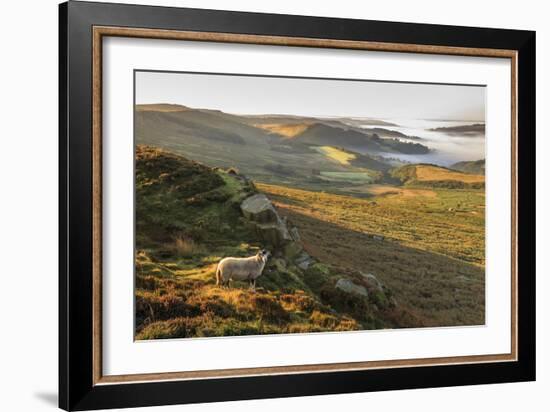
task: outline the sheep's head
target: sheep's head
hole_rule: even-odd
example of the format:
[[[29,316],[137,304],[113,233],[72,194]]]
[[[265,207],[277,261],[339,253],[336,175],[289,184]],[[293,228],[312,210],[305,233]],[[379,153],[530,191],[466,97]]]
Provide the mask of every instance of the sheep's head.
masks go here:
[[[265,249],[262,249],[262,250],[258,252],[258,256],[264,260],[265,263],[271,255],[271,254],[272,253]]]

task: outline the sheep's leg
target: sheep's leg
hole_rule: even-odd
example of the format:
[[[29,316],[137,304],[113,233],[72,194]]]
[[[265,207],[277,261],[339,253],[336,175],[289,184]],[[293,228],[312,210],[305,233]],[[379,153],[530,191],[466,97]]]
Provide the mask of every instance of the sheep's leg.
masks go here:
[[[257,291],[256,290],[255,288],[256,286],[256,281],[255,279],[251,279],[251,287],[253,292]]]

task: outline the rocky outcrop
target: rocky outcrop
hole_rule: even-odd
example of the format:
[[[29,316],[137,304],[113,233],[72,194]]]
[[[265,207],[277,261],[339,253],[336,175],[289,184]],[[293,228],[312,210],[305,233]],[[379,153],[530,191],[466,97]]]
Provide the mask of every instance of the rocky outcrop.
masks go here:
[[[245,199],[241,204],[241,209],[244,217],[251,221],[262,224],[277,222],[281,221],[282,222],[272,204],[264,194],[256,194]]]
[[[302,270],[307,270],[311,265],[315,263],[315,261],[309,254],[304,251],[295,259],[295,264]]]
[[[274,255],[270,263],[271,270],[287,274],[284,276],[296,276],[302,284],[304,279],[308,279],[308,285],[321,291],[321,300],[325,303],[353,311],[361,316],[376,311],[383,310],[396,305],[390,290],[372,273],[356,272],[336,275],[330,268],[320,263],[306,252],[303,248],[298,229],[294,227],[284,218],[279,215],[275,207],[267,197],[263,194],[256,193],[244,199],[240,204],[244,222],[253,228],[266,247],[270,247]],[[352,310],[346,305],[350,302],[354,302]]]
[[[243,216],[247,224],[251,226],[266,245],[273,248],[277,255],[281,257],[290,264],[294,264],[304,271],[316,261],[304,251],[300,238],[299,229],[290,226],[286,218],[280,216],[270,200],[263,194],[255,194],[246,198],[240,205]]]
[[[243,201],[240,206],[243,215],[254,229],[262,240],[276,249],[285,251],[291,249],[293,254],[299,253],[301,249],[300,243],[295,241],[296,231],[293,236],[289,230],[285,221],[279,215],[270,200],[263,194],[254,194]]]
[[[292,227],[289,232],[293,240],[297,242],[300,242],[301,239],[299,233],[298,229],[296,227]]]
[[[365,297],[368,297],[368,292],[365,286],[355,284],[351,280],[344,278],[339,278],[335,285],[335,288],[340,290],[346,293],[357,295]]]
[[[360,274],[367,285],[371,288],[380,292],[383,292],[384,289],[382,284],[374,274],[368,273],[366,274],[362,272]]]

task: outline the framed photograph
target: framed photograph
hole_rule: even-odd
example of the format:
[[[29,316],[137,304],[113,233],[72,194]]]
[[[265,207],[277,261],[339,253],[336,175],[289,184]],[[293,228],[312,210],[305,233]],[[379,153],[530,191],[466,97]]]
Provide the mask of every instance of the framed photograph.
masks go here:
[[[524,31],[96,3],[70,2],[60,5],[60,408],[80,410],[535,380],[535,32]]]

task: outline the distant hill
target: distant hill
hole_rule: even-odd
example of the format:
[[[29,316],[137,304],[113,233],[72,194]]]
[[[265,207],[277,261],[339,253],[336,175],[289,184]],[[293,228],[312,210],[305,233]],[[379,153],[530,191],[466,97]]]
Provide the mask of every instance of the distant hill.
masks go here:
[[[265,138],[264,134],[256,128],[243,123],[229,115],[214,111],[190,109],[183,106],[167,105],[150,105],[146,106],[136,106],[136,132],[139,137],[145,134],[149,138],[180,138],[193,137],[220,142],[244,144],[247,138],[257,139],[259,133]]]
[[[481,123],[476,123],[478,124],[465,125],[445,127],[432,128],[428,130],[440,132],[453,136],[474,136],[483,135],[485,132],[485,124]]]
[[[311,124],[307,122],[297,123],[262,123],[254,124],[254,126],[258,127],[265,130],[279,135],[287,138],[291,138],[305,131]]]
[[[390,171],[391,176],[399,180],[404,184],[410,186],[419,186],[449,188],[484,188],[485,181],[485,177],[482,175],[469,174],[430,164],[414,164],[400,167]]]
[[[387,163],[381,161],[371,156],[351,151],[344,148],[339,148],[331,146],[321,146],[316,148],[319,152],[325,155],[326,157],[343,165],[354,166],[360,168],[365,168],[377,171],[387,171],[392,167]]]
[[[367,128],[363,128],[364,132],[374,133],[382,137],[392,137],[408,139],[413,140],[424,140],[420,137],[407,135],[401,132],[384,128],[378,127],[372,127]]]
[[[425,154],[429,152],[429,148],[419,143],[404,142],[397,139],[382,139],[376,133],[370,134],[362,131],[358,131],[356,128],[350,129],[335,127],[320,123],[314,123],[299,133],[292,137],[293,141],[318,145],[328,145],[342,147],[352,150],[393,153],[412,154]]]
[[[302,116],[283,114],[271,115],[242,115],[240,116],[248,120],[249,122],[258,124],[265,123],[300,123],[304,122],[308,123],[317,122],[330,125],[334,125],[356,127],[360,128],[364,126],[380,126],[397,127],[398,125],[394,123],[378,119],[370,118],[342,117],[322,117]]]
[[[148,104],[136,105],[136,111],[139,112],[182,112],[186,111],[193,110],[183,105],[171,104],[162,103],[160,104]]]
[[[398,125],[394,123],[380,119],[370,118],[343,117],[345,118],[336,118],[341,122],[353,126],[358,127],[362,127],[367,125],[372,126],[380,126],[397,127]]]
[[[428,148],[422,145],[417,145],[395,139],[399,138],[413,140],[423,140],[416,136],[410,136],[398,131],[377,127],[370,127],[366,128],[346,125],[344,121],[332,120],[315,121],[314,119],[304,118],[302,122],[295,118],[288,122],[278,122],[273,118],[269,118],[272,123],[261,122],[253,125],[286,138],[294,138],[298,141],[305,143],[318,144],[326,144],[354,149],[409,154],[423,154],[429,152]],[[380,141],[380,137],[385,138]]]
[[[252,119],[215,110],[194,109],[176,105],[161,104],[157,105],[137,105],[135,115],[135,135],[137,144],[144,144],[162,148],[202,163],[211,167],[236,168],[243,174],[260,182],[282,184],[318,190],[347,191],[351,186],[381,181],[392,165],[382,158],[365,152],[360,153],[336,142],[355,142],[361,146],[370,145],[373,149],[389,151],[394,149],[385,144],[396,144],[391,140],[383,139],[324,125],[304,123],[303,118],[290,123],[288,118],[270,118],[269,123],[264,123],[265,118],[257,116]],[[302,134],[313,126],[321,131],[326,130],[326,135],[315,136],[315,129]],[[343,155],[350,158],[350,162],[339,162],[334,158]],[[339,139],[339,133],[344,133],[345,139]]]
[[[400,133],[382,128],[364,129],[348,125],[333,118],[328,119],[286,115],[240,115],[225,113],[218,110],[198,109],[180,105],[168,104],[148,104],[146,105],[136,105],[136,129],[139,136],[147,137],[145,143],[163,145],[159,139],[166,140],[197,138],[212,141],[252,145],[263,145],[266,141],[272,144],[282,143],[283,140],[290,139],[299,144],[343,147],[349,150],[407,154],[427,154],[430,148],[422,144],[402,141],[394,137],[413,138]]]
[[[461,171],[467,173],[483,175],[485,174],[485,159],[474,161],[466,161],[458,162],[450,166],[450,168],[456,170]]]

